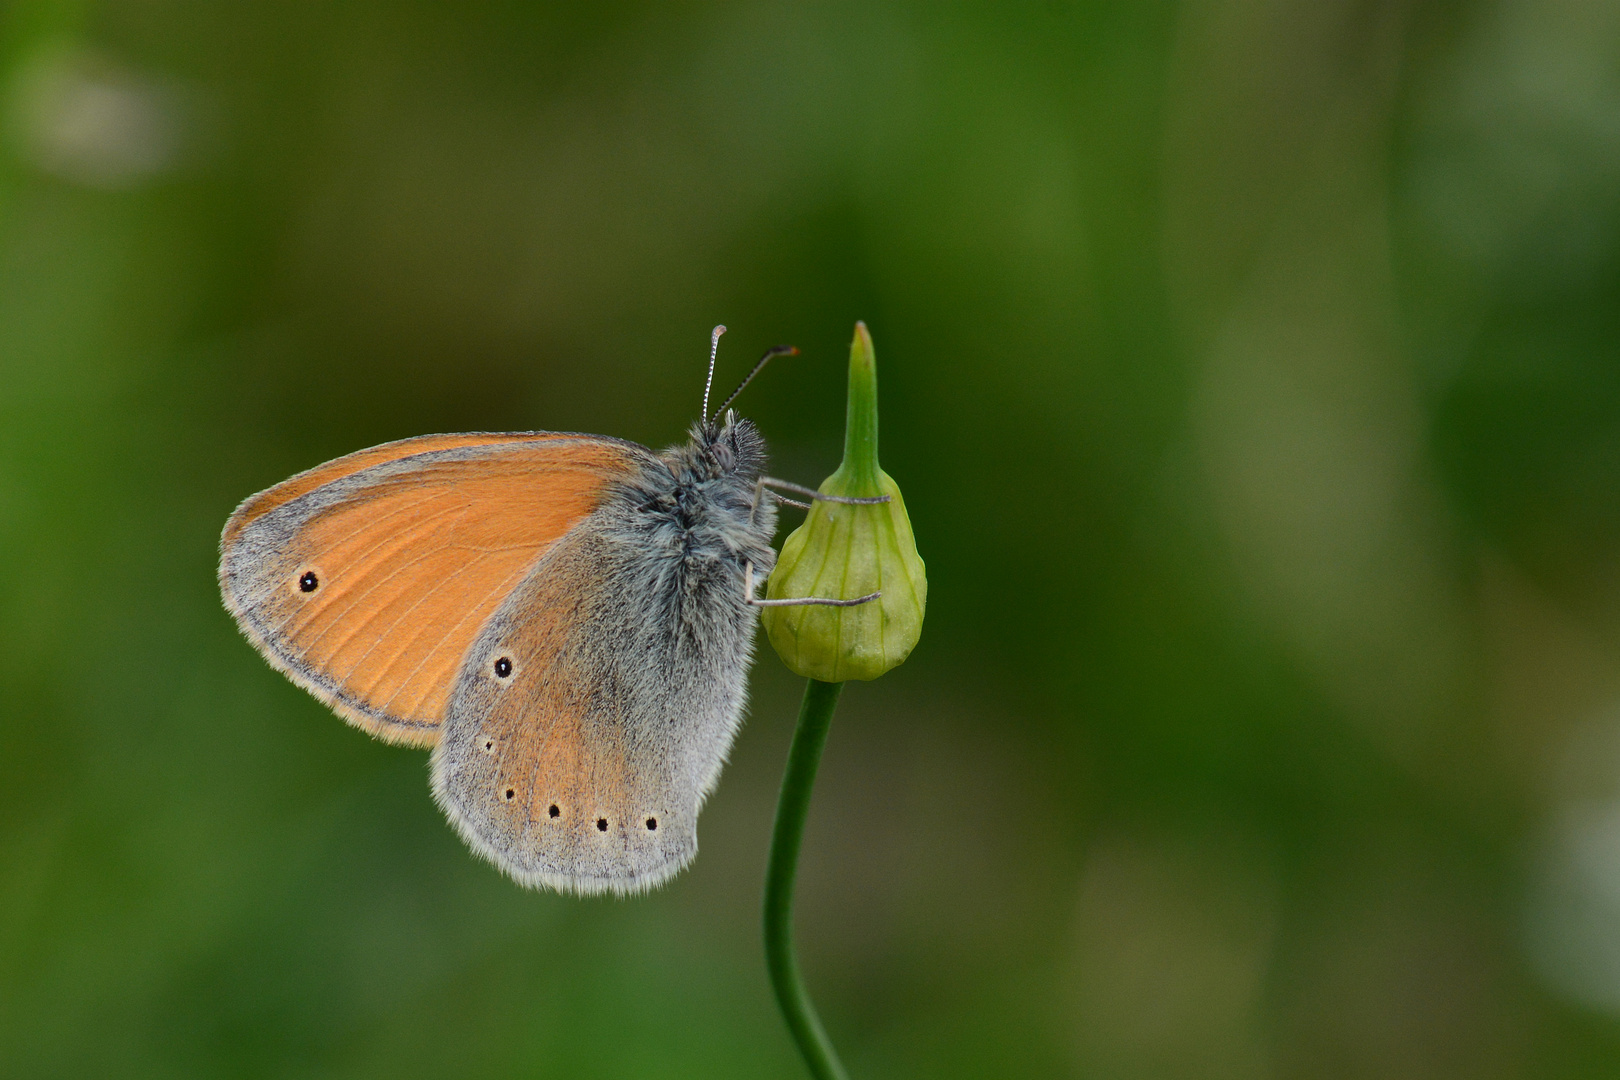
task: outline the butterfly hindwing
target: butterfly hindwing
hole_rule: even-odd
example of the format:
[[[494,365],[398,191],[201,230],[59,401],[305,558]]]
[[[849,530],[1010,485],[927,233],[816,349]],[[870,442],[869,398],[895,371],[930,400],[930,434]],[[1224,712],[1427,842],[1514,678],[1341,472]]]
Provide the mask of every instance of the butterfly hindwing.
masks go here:
[[[698,580],[676,546],[665,552],[636,524],[633,506],[607,504],[545,554],[474,639],[452,693],[433,763],[434,793],[468,843],[520,881],[580,893],[642,891],[670,877],[695,856],[697,812],[718,774],[740,718],[755,623],[734,566],[718,566]]]
[[[228,521],[223,534],[220,582],[225,602],[246,635],[271,662],[354,724],[389,741],[434,745],[449,693],[470,642],[542,555],[594,510],[611,483],[635,474],[651,454],[636,445],[592,436],[550,433],[429,435],[361,451],[303,473],[246,500]]]

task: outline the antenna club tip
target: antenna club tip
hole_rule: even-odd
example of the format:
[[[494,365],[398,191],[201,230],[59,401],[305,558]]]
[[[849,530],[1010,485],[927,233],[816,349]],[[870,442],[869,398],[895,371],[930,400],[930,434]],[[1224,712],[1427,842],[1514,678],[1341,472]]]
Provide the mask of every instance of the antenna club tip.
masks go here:
[[[711,333],[711,340],[717,340],[722,335],[727,332],[727,326],[720,324],[714,327]]]

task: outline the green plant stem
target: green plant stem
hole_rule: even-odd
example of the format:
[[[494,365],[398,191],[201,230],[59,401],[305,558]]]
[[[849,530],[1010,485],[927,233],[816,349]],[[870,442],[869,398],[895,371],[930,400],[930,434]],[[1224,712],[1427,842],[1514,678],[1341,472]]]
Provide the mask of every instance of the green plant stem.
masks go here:
[[[788,757],[775,820],[764,894],[764,938],[767,968],[781,1011],[812,1076],[819,1080],[847,1080],[847,1075],[816,1013],[801,978],[792,938],[792,911],[797,862],[816,773],[843,684],[809,679]]]

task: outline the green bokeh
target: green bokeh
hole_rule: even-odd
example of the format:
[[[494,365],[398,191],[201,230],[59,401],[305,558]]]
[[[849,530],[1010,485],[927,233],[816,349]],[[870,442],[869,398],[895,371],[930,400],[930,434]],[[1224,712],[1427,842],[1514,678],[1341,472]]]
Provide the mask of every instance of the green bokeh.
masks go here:
[[[798,1067],[767,990],[756,922],[771,809],[800,685],[768,652],[756,665],[751,717],[704,819],[694,868],[649,898],[584,901],[521,891],[463,849],[428,798],[425,755],[368,740],[269,669],[237,634],[214,586],[218,529],[240,498],[337,454],[421,432],[547,428],[604,432],[657,446],[679,439],[698,408],[710,326],[725,321],[721,384],[778,341],[800,347],[740,399],[772,443],[774,473],[814,485],[838,462],[848,335],[865,318],[883,351],[883,465],[902,485],[932,586],[924,638],[903,668],[844,694],[809,823],[798,901],[801,957],[824,1017],[855,1077],[1348,1078],[1611,1077],[1620,1063],[1620,128],[1620,8],[1603,0],[1368,5],[1331,0],[968,4],[10,3],[0,20],[0,1077],[796,1077]]]

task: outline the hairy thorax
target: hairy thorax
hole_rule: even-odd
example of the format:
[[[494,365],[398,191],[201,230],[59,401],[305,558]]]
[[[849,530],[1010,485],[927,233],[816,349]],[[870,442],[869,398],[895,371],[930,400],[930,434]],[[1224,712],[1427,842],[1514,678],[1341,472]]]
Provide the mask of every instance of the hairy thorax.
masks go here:
[[[642,565],[653,577],[644,585],[673,599],[709,589],[724,589],[745,602],[741,587],[747,566],[751,563],[755,581],[762,582],[774,565],[775,553],[770,545],[776,522],[774,503],[756,487],[765,463],[764,442],[750,421],[729,418],[724,426],[694,426],[690,443],[668,449],[615,495],[608,537],[634,546],[640,553],[658,552],[657,566]]]

